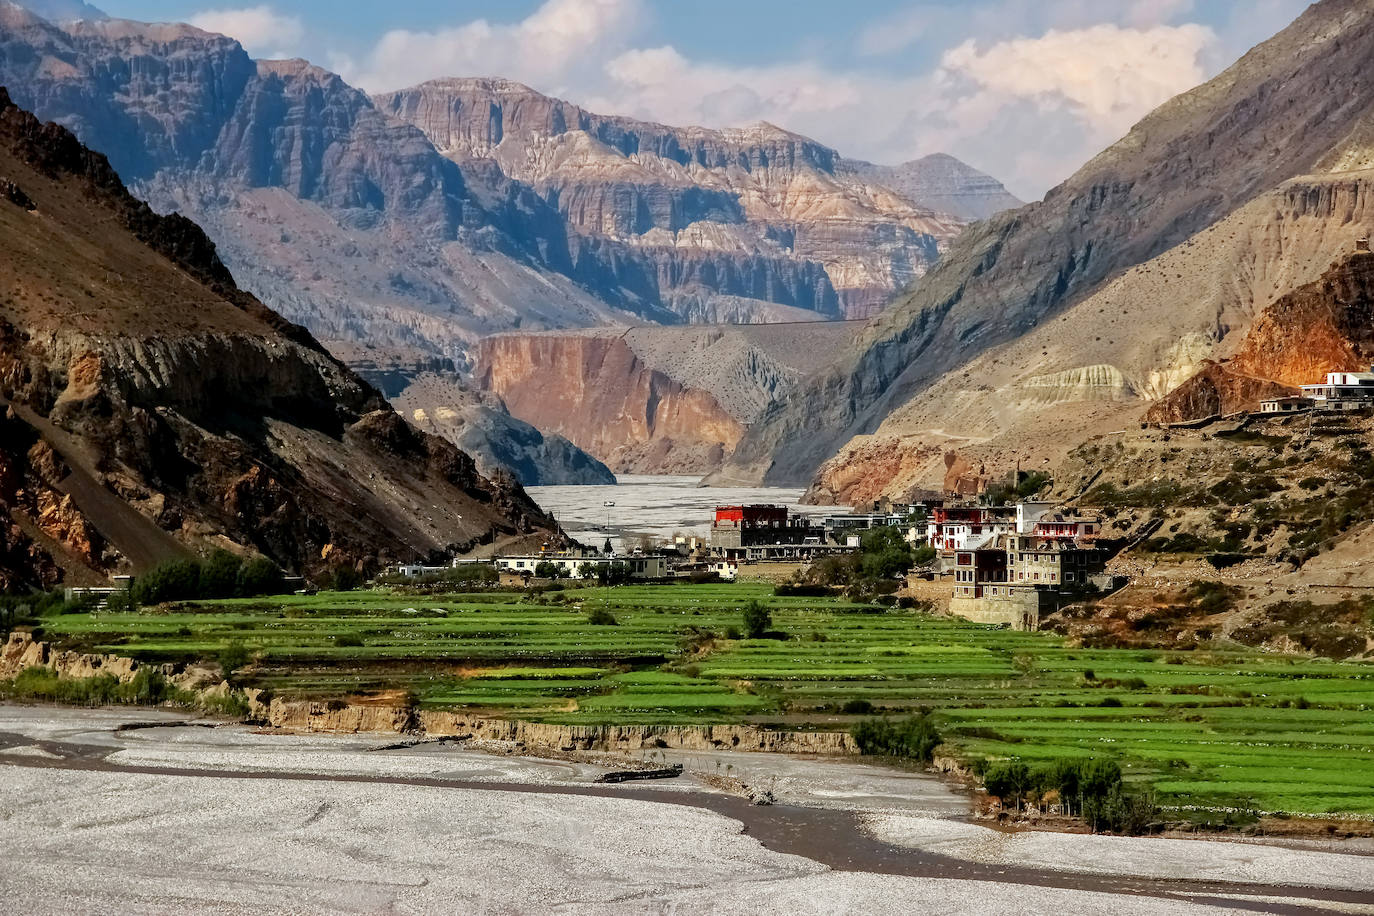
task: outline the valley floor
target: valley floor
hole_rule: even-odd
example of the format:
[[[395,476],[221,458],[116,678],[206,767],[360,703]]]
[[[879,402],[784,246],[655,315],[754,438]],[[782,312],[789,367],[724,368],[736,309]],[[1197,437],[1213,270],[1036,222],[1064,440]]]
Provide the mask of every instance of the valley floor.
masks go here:
[[[1374,857],[1220,842],[997,832],[967,822],[967,802],[934,778],[846,761],[735,753],[688,755],[686,777],[650,784],[595,785],[598,763],[541,760],[434,744],[379,749],[391,739],[267,733],[164,712],[0,706],[0,836],[9,866],[0,871],[0,893],[13,912],[75,912],[615,912],[996,913],[1065,910],[1077,913],[1374,912]],[[713,786],[717,758],[727,759],[735,777],[773,792],[779,803],[763,808]]]

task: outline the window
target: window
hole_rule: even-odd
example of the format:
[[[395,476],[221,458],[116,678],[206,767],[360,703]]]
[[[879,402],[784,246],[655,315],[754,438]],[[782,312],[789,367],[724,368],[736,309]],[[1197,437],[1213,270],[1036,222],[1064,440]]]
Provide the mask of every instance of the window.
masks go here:
[[[1071,583],[1075,581],[1075,576],[1074,572],[1070,571],[1065,573],[1065,583]]]

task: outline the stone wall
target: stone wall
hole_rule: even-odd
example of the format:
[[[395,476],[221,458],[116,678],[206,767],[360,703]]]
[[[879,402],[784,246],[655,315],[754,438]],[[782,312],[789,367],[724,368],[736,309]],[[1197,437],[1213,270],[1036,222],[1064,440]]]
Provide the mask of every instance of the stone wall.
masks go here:
[[[949,610],[951,614],[982,624],[1005,625],[1018,630],[1035,630],[1038,626],[1041,605],[1040,592],[1034,589],[1008,589],[1013,593],[1008,595],[985,595],[979,598],[951,597],[949,603]]]

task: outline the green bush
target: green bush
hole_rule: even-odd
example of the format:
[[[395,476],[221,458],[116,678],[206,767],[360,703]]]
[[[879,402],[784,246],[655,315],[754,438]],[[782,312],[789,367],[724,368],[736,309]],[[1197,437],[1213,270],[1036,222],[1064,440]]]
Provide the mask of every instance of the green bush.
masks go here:
[[[612,612],[608,609],[604,607],[598,607],[591,610],[587,616],[588,623],[597,626],[613,626],[618,625],[618,621]]]
[[[537,563],[534,572],[535,578],[550,579],[559,579],[562,575],[563,571],[561,565],[545,560]]]
[[[247,664],[251,658],[251,654],[246,646],[239,642],[232,642],[219,653],[219,661],[225,677],[229,678],[240,668]]]
[[[868,719],[855,724],[850,733],[863,754],[903,758],[929,764],[942,739],[929,716],[923,714],[900,720],[883,719]]]
[[[772,625],[771,613],[765,604],[756,600],[749,600],[742,609],[742,621],[746,635],[751,639],[763,638],[768,632]]]
[[[253,597],[262,595],[279,594],[283,589],[284,576],[282,570],[270,559],[259,557],[246,561],[239,570],[237,585],[238,594],[243,597]]]

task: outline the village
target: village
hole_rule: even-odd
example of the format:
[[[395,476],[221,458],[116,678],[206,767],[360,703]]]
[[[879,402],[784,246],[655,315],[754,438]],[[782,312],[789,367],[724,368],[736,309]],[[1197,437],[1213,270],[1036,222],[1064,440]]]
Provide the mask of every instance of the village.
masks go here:
[[[1104,571],[1113,551],[1098,543],[1102,528],[1099,518],[1079,515],[1052,502],[1027,500],[1000,506],[932,499],[910,504],[881,503],[862,513],[816,515],[793,512],[783,505],[761,504],[717,506],[706,538],[679,535],[666,544],[636,546],[623,553],[614,550],[608,537],[603,547],[544,548],[531,553],[497,555],[488,560],[457,558],[452,567],[490,563],[497,569],[500,585],[531,588],[559,581],[606,584],[741,581],[783,583],[801,581],[819,560],[860,555],[867,533],[884,529],[906,546],[910,558],[876,590],[899,598],[943,593],[945,600],[931,603],[967,620],[1025,630],[1036,630],[1041,616],[1082,597],[1110,590],[1121,582]],[[401,565],[399,576],[415,579],[447,571],[448,567]]]

